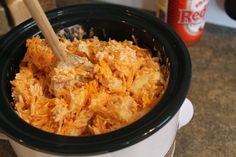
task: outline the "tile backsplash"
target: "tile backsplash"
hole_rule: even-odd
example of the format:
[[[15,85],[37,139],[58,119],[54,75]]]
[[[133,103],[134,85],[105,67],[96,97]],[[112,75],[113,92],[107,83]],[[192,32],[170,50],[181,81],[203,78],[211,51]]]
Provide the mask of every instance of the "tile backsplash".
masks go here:
[[[210,0],[209,5],[207,16],[207,17],[206,21],[210,23],[216,24],[224,26],[233,27],[231,28],[236,28],[236,21],[230,18],[226,13],[224,7],[224,0]]]

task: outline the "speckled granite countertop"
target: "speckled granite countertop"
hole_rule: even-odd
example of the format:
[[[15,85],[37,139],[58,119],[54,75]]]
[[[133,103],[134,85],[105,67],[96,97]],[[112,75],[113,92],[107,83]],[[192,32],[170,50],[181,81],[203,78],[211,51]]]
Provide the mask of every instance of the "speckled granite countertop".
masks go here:
[[[192,61],[192,68],[193,72],[192,77],[192,82],[188,97],[194,105],[195,114],[191,123],[187,126],[179,131],[177,137],[177,145],[175,157],[236,157],[236,29],[231,29],[208,24],[206,27],[206,32],[202,39],[198,43],[191,47],[189,49]]]
[[[177,139],[175,157],[236,157],[236,73],[236,29],[232,29],[208,24],[206,26],[206,32],[202,39],[197,43],[189,48],[193,67],[192,82],[188,97],[194,105],[195,114],[190,124],[183,128],[178,132]],[[12,149],[7,141],[0,140],[0,157],[16,157]]]

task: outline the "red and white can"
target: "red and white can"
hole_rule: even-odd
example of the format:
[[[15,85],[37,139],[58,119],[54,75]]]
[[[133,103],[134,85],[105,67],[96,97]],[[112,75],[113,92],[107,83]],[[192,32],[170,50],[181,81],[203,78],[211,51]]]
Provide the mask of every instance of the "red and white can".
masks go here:
[[[181,36],[186,45],[190,45],[194,43],[200,39],[204,32],[205,19],[209,0],[158,0],[157,7],[157,16],[173,27],[177,33]]]

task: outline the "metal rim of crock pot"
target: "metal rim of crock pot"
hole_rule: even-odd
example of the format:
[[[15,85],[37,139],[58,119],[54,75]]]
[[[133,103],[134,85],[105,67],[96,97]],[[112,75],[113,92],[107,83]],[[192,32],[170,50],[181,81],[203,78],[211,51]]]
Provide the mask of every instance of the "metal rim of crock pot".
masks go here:
[[[156,107],[142,118],[126,127],[120,129],[106,134],[86,137],[73,137],[57,135],[45,132],[35,128],[25,122],[17,116],[11,107],[0,107],[0,127],[2,128],[2,132],[14,140],[26,146],[39,151],[54,154],[71,154],[69,155],[78,154],[89,155],[110,152],[124,148],[134,144],[148,137],[160,129],[176,114],[183,102],[187,94],[190,85],[191,75],[191,63],[189,54],[187,49],[178,35],[168,26],[153,16],[141,10],[123,6],[110,4],[84,4],[86,5],[75,6],[71,6],[54,10],[48,13],[49,19],[53,21],[54,18],[63,14],[68,14],[76,12],[76,10],[85,11],[90,9],[94,10],[99,9],[103,9],[103,12],[109,11],[113,13],[121,12],[146,20],[153,27],[160,24],[176,44],[172,45],[174,47],[181,50],[182,54],[179,54],[179,62],[173,61],[171,65],[170,78],[171,76],[167,89],[165,93]],[[27,20],[5,36],[0,45],[1,50],[8,45],[15,36],[20,36],[22,30],[35,26],[35,23],[31,20]],[[7,99],[6,93],[2,93],[0,96],[1,104],[10,105],[10,103]],[[2,77],[4,75],[3,62],[0,62],[1,71],[0,72],[1,76],[0,81],[1,85],[5,83]],[[10,54],[0,52],[0,60],[4,60]],[[1,91],[4,91],[3,86],[1,86]],[[167,106],[164,104],[170,104]]]

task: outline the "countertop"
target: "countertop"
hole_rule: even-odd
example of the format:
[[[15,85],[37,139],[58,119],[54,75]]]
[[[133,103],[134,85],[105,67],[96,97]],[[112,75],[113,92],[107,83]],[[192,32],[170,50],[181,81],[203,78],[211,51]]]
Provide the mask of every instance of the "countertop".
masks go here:
[[[194,106],[194,116],[190,124],[183,128],[178,133],[175,157],[236,157],[236,29],[232,29],[209,24],[207,24],[205,34],[200,41],[191,47],[189,47],[192,63],[192,81],[188,97],[192,102]]]
[[[201,40],[189,48],[192,62],[192,81],[188,97],[192,102],[194,106],[194,116],[190,124],[189,124],[180,130],[177,135],[177,139],[175,157],[236,157],[236,73],[236,29],[227,28],[210,24],[206,24],[206,31]],[[4,140],[0,140],[0,157],[17,157],[8,142]]]

